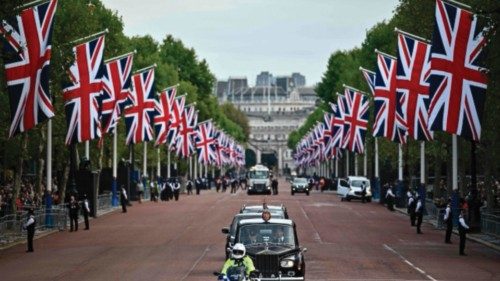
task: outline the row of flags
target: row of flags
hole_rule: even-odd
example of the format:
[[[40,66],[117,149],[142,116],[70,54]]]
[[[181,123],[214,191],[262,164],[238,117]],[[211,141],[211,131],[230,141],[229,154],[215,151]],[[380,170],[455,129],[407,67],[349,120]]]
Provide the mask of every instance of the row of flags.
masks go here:
[[[486,43],[485,30],[477,28],[477,15],[463,8],[461,4],[444,0],[436,0],[435,25],[432,42],[397,29],[397,56],[392,56],[377,50],[377,67],[375,72],[359,67],[367,82],[374,101],[374,119],[372,130],[374,137],[384,137],[396,143],[405,144],[409,138],[422,141],[432,141],[434,137],[433,131],[443,131],[461,136],[475,142],[480,141],[481,125],[487,86],[486,70],[480,66],[483,54],[482,50]],[[368,123],[368,97],[359,90],[346,86],[344,95],[337,94],[337,103],[331,105],[333,111],[325,113],[323,122],[319,123],[297,144],[295,158],[296,164],[300,166],[315,165],[325,159],[331,159],[340,155],[339,149],[345,149],[360,154],[364,153],[365,136]]]
[[[176,86],[155,93],[155,65],[136,71],[132,73],[134,52],[104,61],[105,35],[107,31],[84,38],[73,48],[74,62],[67,71],[69,78],[63,90],[63,97],[68,131],[64,142],[68,145],[103,138],[105,134],[114,134],[121,116],[125,116],[126,132],[126,145],[154,141],[157,146],[165,145],[180,157],[187,158],[197,152],[199,162],[208,165],[244,165],[244,149],[234,139],[215,127],[211,120],[198,123],[198,114],[194,104],[185,105],[186,95],[176,96]],[[53,20],[57,5],[57,0],[49,0],[23,9],[15,18],[1,23],[0,34],[5,38],[4,43],[6,77],[10,103],[12,121],[9,132],[9,137],[29,130],[55,115],[49,89],[49,69],[51,53],[51,39]]]

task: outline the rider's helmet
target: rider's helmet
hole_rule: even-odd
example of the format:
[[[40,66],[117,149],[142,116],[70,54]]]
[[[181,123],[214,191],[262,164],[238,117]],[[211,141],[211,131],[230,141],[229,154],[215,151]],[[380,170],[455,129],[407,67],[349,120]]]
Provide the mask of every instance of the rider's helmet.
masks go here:
[[[246,252],[246,250],[245,246],[241,243],[237,243],[233,246],[232,253],[232,258],[235,259],[241,259],[245,256]]]

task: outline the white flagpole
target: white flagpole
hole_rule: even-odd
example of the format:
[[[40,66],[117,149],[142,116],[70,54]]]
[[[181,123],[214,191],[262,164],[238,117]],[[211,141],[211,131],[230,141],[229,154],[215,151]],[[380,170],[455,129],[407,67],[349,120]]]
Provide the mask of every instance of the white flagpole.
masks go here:
[[[170,178],[171,174],[171,153],[169,148],[167,146],[167,168],[168,166],[167,171],[167,177]]]
[[[90,161],[90,151],[88,150],[90,150],[89,146],[90,148],[90,144],[89,141],[85,141],[85,157],[87,161]]]
[[[146,177],[147,175],[147,144],[146,140],[143,144],[143,177]]]
[[[194,154],[190,157],[193,157],[194,159],[194,178],[197,178],[198,176],[198,171],[197,166],[198,168],[198,162]]]
[[[158,146],[157,151],[157,177],[158,179],[161,175],[161,164],[160,153],[160,149]]]
[[[402,144],[398,144],[398,179],[399,181],[403,181],[403,161]]]
[[[338,179],[339,176],[338,171],[339,166],[338,168],[339,164],[338,166],[338,158],[336,155],[335,160],[335,175]]]
[[[52,121],[50,118],[47,123],[47,141],[46,170],[46,189],[49,194],[49,196],[52,190]]]
[[[192,157],[189,157],[189,174],[191,179],[193,179],[193,172],[192,161]]]
[[[420,151],[420,182],[423,187],[425,187],[425,173],[426,175],[425,166],[425,142],[423,141],[421,142]]]
[[[457,135],[453,134],[452,137],[452,185],[453,191],[458,190],[458,150]]]
[[[112,185],[112,203],[113,207],[118,205],[117,186],[117,127],[116,125],[115,130],[113,136],[113,159],[112,178],[113,176]]]
[[[355,169],[355,175],[358,176],[358,157],[357,153],[354,153],[354,159],[355,163],[354,161]]]

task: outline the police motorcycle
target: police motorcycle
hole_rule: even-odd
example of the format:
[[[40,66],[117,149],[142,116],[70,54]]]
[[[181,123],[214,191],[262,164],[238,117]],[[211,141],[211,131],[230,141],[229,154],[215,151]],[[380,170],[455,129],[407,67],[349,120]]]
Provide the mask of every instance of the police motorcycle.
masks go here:
[[[214,276],[218,276],[218,281],[260,281],[260,278],[255,277],[258,275],[258,271],[255,271],[251,273],[249,277],[246,276],[245,271],[245,267],[243,266],[233,266],[228,268],[226,275],[222,275],[220,272],[213,272]]]

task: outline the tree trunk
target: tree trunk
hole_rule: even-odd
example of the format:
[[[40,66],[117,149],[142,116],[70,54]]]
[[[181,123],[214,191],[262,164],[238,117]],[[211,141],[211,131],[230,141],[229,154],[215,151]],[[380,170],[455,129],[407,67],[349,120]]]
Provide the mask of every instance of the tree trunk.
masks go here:
[[[24,132],[21,136],[21,142],[20,153],[17,164],[15,176],[14,181],[13,200],[12,209],[14,213],[17,211],[16,201],[19,195],[21,184],[23,172],[23,163],[25,158],[27,147],[28,140],[28,136],[26,132]]]

